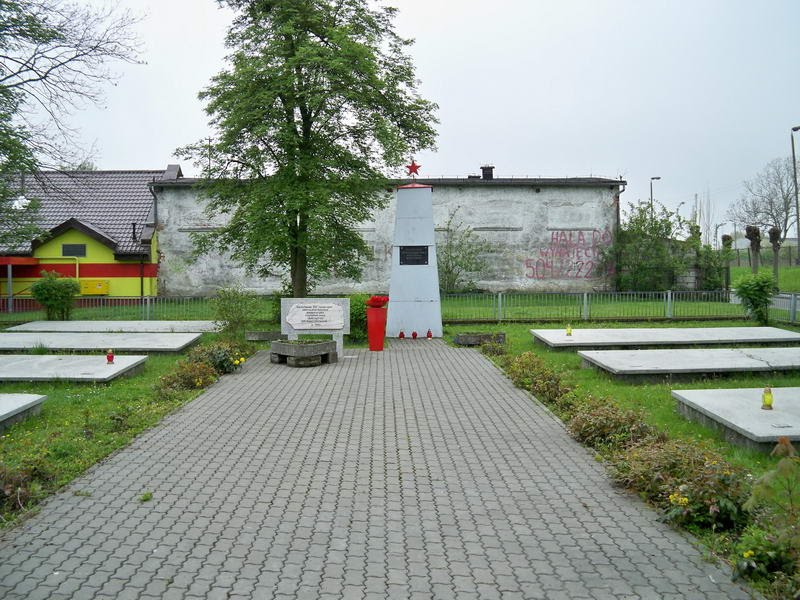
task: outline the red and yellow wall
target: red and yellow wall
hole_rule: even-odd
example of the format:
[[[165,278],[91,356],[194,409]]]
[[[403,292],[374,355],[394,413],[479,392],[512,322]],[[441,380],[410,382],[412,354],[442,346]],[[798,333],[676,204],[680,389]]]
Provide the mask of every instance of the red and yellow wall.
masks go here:
[[[32,283],[38,279],[42,270],[57,272],[61,275],[78,279],[82,296],[99,296],[124,297],[155,296],[157,292],[158,250],[155,235],[151,243],[149,259],[141,262],[137,259],[128,261],[116,259],[112,248],[93,238],[74,229],[70,229],[48,240],[33,251],[33,258],[37,260],[37,264],[13,264],[12,271],[13,295],[19,297],[29,296]],[[62,256],[62,244],[86,244],[86,255],[82,257]],[[6,266],[0,268],[0,296],[5,295],[7,289]]]

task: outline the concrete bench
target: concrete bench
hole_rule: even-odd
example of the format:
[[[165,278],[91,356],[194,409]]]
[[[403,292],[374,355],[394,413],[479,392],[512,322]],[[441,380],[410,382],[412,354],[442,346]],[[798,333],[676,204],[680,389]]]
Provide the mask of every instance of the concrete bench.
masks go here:
[[[293,367],[305,367],[318,366],[324,363],[338,363],[337,341],[318,341],[307,343],[300,343],[288,341],[272,341],[270,349],[270,363],[284,363]]]

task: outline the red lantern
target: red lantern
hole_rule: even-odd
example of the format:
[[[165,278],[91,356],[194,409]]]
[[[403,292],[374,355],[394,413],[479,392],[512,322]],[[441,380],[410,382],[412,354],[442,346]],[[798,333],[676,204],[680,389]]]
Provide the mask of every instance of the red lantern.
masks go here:
[[[108,364],[114,364],[114,354],[112,349],[109,349],[106,355],[107,363]]]
[[[417,332],[416,331],[412,331],[412,339],[416,340],[418,336]]]
[[[399,333],[398,337],[399,339],[403,339],[405,338],[405,334],[404,331],[401,330]]]
[[[430,340],[433,337],[432,332],[430,329],[428,329],[426,334],[426,338]]]

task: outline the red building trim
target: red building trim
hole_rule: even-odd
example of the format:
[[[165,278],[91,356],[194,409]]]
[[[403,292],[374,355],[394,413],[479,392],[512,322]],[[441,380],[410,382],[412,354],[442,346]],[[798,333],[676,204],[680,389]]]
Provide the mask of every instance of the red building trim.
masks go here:
[[[130,277],[157,277],[158,271],[158,264],[146,263],[142,265],[138,263],[79,263],[79,273],[81,278],[107,278]],[[60,263],[56,264],[42,263],[37,265],[15,265],[14,270],[14,276],[20,278],[39,278],[42,270],[54,271],[65,277],[76,277],[75,263]]]

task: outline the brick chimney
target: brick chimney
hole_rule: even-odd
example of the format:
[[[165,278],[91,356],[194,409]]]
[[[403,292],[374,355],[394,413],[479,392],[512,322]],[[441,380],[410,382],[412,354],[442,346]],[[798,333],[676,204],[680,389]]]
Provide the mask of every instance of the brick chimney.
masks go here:
[[[482,178],[484,180],[493,180],[493,172],[494,166],[488,165],[481,166]]]

